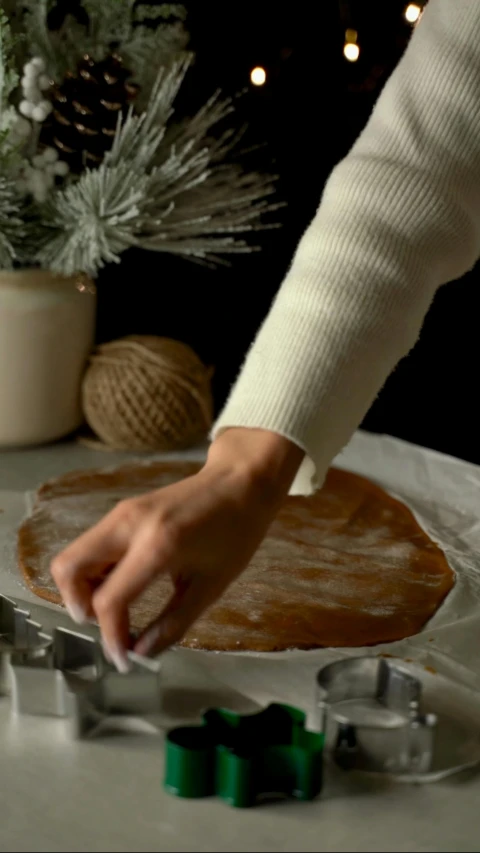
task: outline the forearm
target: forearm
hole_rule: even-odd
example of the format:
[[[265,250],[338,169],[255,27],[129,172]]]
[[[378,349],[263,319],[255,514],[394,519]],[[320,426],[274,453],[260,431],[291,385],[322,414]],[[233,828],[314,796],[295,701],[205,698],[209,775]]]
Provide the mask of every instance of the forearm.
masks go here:
[[[314,461],[319,483],[333,457],[341,450],[361,421],[390,372],[414,344],[437,287],[463,274],[478,258],[480,242],[480,116],[477,88],[479,69],[480,15],[475,0],[432,0],[402,62],[389,81],[367,127],[347,158],[335,169],[327,185],[317,216],[302,241],[291,269],[249,355],[233,393],[216,426],[215,435],[228,426],[259,427],[288,437]],[[301,491],[308,491],[304,467]]]
[[[232,483],[231,495],[247,492],[260,497],[263,501],[272,505],[279,505],[287,494],[302,462],[304,454],[296,445],[277,433],[262,429],[241,429],[233,428],[225,431],[213,442],[208,455],[208,467]]]

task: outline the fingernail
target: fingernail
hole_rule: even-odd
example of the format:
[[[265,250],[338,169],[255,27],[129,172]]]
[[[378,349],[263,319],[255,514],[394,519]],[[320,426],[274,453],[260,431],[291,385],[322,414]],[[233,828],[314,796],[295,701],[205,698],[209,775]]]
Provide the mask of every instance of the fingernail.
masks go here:
[[[119,673],[123,674],[127,674],[131,668],[130,663],[124,650],[119,646],[113,646],[105,643],[104,646],[104,650],[107,660],[115,666]]]
[[[142,637],[141,637],[134,647],[135,653],[141,656],[148,657],[158,645],[161,632],[159,626],[154,626]]]
[[[102,638],[102,647],[104,656],[108,663],[112,664],[113,662],[111,657],[110,652],[106,644]]]
[[[87,620],[87,614],[82,606],[74,602],[69,602],[65,601],[65,606],[71,618],[75,623],[80,625],[84,624]]]

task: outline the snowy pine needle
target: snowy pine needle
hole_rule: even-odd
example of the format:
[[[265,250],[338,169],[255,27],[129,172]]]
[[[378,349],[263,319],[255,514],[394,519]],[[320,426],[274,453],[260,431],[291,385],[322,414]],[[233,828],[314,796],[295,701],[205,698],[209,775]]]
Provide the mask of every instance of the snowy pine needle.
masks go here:
[[[148,176],[139,176],[127,162],[116,166],[108,167],[104,164],[96,170],[87,170],[80,180],[62,193],[57,193],[45,210],[45,220],[54,234],[45,240],[36,257],[42,266],[68,276],[81,271],[94,276],[108,263],[118,263],[122,252],[138,244],[135,234],[135,225],[148,188]]]

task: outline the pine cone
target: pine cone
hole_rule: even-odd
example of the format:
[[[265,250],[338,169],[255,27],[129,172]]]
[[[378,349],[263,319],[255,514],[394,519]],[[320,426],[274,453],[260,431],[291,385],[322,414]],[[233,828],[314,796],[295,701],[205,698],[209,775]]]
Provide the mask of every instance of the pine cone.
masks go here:
[[[53,111],[43,130],[42,139],[44,144],[57,149],[61,158],[69,164],[72,171],[79,173],[86,167],[95,167],[101,164],[105,155],[112,146],[119,117],[125,115],[138,90],[130,80],[131,74],[124,66],[120,57],[113,55],[100,62],[96,62],[86,55],[78,66],[77,73],[69,72],[62,83],[54,87],[52,93]]]

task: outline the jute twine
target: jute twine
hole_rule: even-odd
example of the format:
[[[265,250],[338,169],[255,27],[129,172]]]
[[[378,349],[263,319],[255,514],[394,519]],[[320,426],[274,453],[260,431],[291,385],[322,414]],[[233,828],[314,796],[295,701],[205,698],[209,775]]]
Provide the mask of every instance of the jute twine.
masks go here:
[[[100,441],[82,440],[92,446],[131,451],[170,451],[191,446],[206,436],[212,423],[213,409],[211,389],[211,370],[207,369],[189,346],[174,340],[152,336],[130,336],[102,345],[94,352],[83,381],[82,392],[84,414],[87,422]]]

